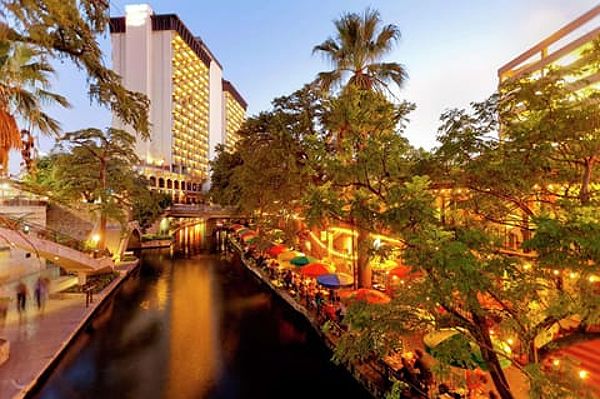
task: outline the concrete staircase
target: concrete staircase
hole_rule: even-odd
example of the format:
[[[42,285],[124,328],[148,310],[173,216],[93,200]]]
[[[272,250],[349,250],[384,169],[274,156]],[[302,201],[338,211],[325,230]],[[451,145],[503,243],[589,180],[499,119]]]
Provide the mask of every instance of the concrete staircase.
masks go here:
[[[111,258],[106,256],[96,257],[94,252],[86,249],[85,243],[47,228],[29,223],[0,216],[0,240],[10,245],[29,251],[49,260],[58,265],[70,271],[86,273],[103,271],[112,269],[114,264]]]

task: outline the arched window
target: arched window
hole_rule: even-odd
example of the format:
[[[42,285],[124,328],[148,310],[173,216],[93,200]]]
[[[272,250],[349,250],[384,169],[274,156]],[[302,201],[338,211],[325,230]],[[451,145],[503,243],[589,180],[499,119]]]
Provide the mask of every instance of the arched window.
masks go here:
[[[159,178],[158,182],[159,184],[159,188],[164,188],[165,184],[165,182],[164,178]]]
[[[192,184],[189,182],[187,182],[187,190],[190,191],[191,191],[192,187]]]
[[[179,190],[179,181],[176,180],[172,183],[174,183],[174,188],[175,190]]]
[[[149,180],[151,188],[152,187],[156,187],[156,178],[154,176],[150,176]]]
[[[171,179],[167,179],[167,189],[171,189],[173,188],[172,185],[172,181]]]
[[[181,190],[185,190],[186,186],[186,182],[184,181],[182,181],[181,184]]]
[[[197,185],[195,182],[192,187],[193,191],[197,191]]]

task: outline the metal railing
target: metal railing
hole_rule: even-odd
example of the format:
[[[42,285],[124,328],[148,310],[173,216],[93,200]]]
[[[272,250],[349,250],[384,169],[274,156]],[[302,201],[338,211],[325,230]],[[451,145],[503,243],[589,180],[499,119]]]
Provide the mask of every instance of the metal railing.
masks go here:
[[[4,214],[0,214],[0,227],[7,228],[24,234],[24,237],[29,236],[33,236],[37,238],[53,242],[81,252],[90,253],[98,253],[94,249],[87,245],[85,241],[80,240],[58,231],[24,220],[11,217]]]

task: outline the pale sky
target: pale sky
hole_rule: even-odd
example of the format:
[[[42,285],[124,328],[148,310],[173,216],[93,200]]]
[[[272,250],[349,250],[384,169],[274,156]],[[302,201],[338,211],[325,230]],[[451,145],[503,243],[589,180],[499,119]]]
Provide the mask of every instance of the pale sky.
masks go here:
[[[403,63],[409,72],[409,79],[399,96],[418,104],[406,133],[413,145],[429,149],[435,146],[439,116],[445,109],[467,106],[469,102],[481,100],[493,92],[497,84],[497,69],[570,21],[598,4],[597,0],[304,0],[230,0],[210,1],[156,0],[149,3],[156,13],[176,13],[193,33],[202,38],[224,67],[224,77],[232,82],[248,102],[250,116],[268,108],[273,97],[291,93],[313,79],[317,73],[330,67],[317,55],[312,55],[312,47],[335,33],[332,21],[345,12],[362,12],[368,5],[380,11],[384,22],[398,25],[403,36],[388,60]],[[67,111],[56,109],[48,110],[54,117],[60,120],[65,131],[88,127],[106,127],[111,123],[108,110],[91,106],[84,90],[86,78],[66,62],[57,64],[58,74],[54,89],[69,98],[75,107]],[[126,0],[111,0],[111,15],[123,15]],[[106,34],[101,43],[110,63],[110,42]],[[41,139],[42,150],[49,150],[53,140]]]

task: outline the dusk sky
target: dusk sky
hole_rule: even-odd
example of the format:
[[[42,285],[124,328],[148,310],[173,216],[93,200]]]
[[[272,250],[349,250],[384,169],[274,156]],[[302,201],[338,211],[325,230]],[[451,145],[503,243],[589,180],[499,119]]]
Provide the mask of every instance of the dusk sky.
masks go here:
[[[413,145],[434,148],[439,116],[445,109],[466,106],[469,102],[483,99],[494,91],[497,84],[497,69],[565,24],[598,4],[598,0],[388,0],[374,1],[352,0],[304,0],[300,1],[264,0],[179,1],[171,0],[156,0],[149,3],[156,13],[176,13],[194,34],[203,39],[224,67],[224,77],[232,82],[249,103],[249,116],[269,108],[273,97],[291,93],[313,79],[318,72],[330,68],[320,56],[312,54],[312,47],[335,33],[332,21],[345,12],[362,12],[368,5],[380,11],[385,23],[396,23],[402,31],[402,38],[388,60],[403,63],[409,72],[409,79],[399,96],[418,104],[406,133]],[[65,131],[92,126],[105,127],[110,124],[110,113],[104,109],[90,106],[84,90],[85,82],[84,76],[66,63],[57,65],[59,73],[55,90],[68,96],[75,108],[67,111],[51,109],[51,114],[61,121]],[[126,0],[111,1],[111,15],[123,15]],[[110,63],[110,42],[107,34],[101,43]],[[44,139],[41,146],[44,151],[51,147],[51,140]]]

